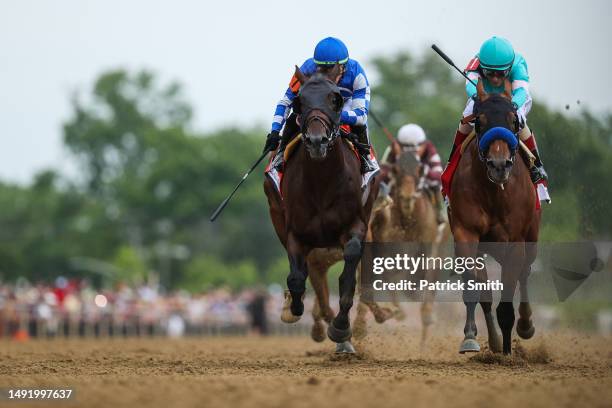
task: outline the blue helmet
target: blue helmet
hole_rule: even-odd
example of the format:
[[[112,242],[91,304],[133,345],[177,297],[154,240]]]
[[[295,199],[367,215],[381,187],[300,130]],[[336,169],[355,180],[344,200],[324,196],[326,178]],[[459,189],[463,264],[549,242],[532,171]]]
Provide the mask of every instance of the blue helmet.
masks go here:
[[[340,64],[345,64],[348,60],[349,56],[347,46],[340,40],[333,37],[327,37],[319,42],[316,46],[314,52],[314,62],[318,65],[326,65],[339,63]]]

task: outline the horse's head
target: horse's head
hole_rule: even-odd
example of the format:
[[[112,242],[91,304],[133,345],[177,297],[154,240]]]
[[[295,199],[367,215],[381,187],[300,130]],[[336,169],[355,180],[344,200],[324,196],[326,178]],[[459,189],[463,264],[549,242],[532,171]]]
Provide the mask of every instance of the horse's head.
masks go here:
[[[508,181],[514,162],[518,141],[519,124],[516,105],[512,104],[512,92],[510,82],[506,79],[504,92],[500,94],[486,94],[482,81],[478,81],[477,96],[474,106],[475,124],[480,158],[485,162],[489,179],[493,182],[502,186]]]
[[[424,170],[421,162],[418,157],[416,152],[412,150],[405,150],[399,156],[396,162],[393,166],[393,172],[395,183],[395,193],[399,206],[402,218],[405,219],[411,218],[416,200],[421,194],[421,182]]]
[[[305,146],[311,158],[316,159],[324,159],[338,134],[340,116],[344,102],[339,89],[334,80],[341,72],[341,67],[336,64],[333,68],[324,73],[318,72],[308,78],[296,67],[296,77],[301,83],[300,91],[294,101],[293,108],[298,115],[298,122],[301,126],[302,136]]]

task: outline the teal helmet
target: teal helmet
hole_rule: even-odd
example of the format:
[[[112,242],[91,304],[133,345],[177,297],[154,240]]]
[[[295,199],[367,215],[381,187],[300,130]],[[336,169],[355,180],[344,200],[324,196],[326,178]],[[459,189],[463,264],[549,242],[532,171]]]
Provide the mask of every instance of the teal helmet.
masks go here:
[[[479,52],[479,60],[481,68],[486,70],[505,71],[511,69],[515,56],[515,52],[510,42],[504,38],[493,36],[493,37],[485,41],[482,45]]]

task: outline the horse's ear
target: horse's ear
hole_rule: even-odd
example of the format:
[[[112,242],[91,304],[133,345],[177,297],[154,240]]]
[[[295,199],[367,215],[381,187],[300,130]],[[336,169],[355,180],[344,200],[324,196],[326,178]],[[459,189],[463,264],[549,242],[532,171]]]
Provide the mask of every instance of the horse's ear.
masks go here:
[[[507,98],[508,100],[512,100],[512,86],[510,81],[507,77],[504,82],[504,89],[503,96]]]
[[[482,102],[486,101],[489,96],[485,90],[484,89],[484,83],[481,77],[479,80],[478,78],[478,82],[476,85],[476,95],[477,95],[480,102]]]
[[[484,84],[482,80],[483,79],[479,79],[477,83],[477,93],[478,99],[482,102],[483,102],[488,98],[488,94],[486,92],[484,88]]]
[[[295,76],[298,80],[301,85],[302,85],[306,82],[307,78],[306,77],[302,72],[296,64],[295,69]]]

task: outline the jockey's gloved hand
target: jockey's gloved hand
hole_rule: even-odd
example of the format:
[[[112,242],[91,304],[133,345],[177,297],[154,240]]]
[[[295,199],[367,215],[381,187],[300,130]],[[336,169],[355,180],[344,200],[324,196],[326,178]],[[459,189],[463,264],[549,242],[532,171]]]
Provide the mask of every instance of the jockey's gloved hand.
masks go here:
[[[278,146],[280,142],[281,138],[279,132],[277,131],[271,131],[267,136],[266,142],[263,151],[270,151],[268,152],[275,150]]]

